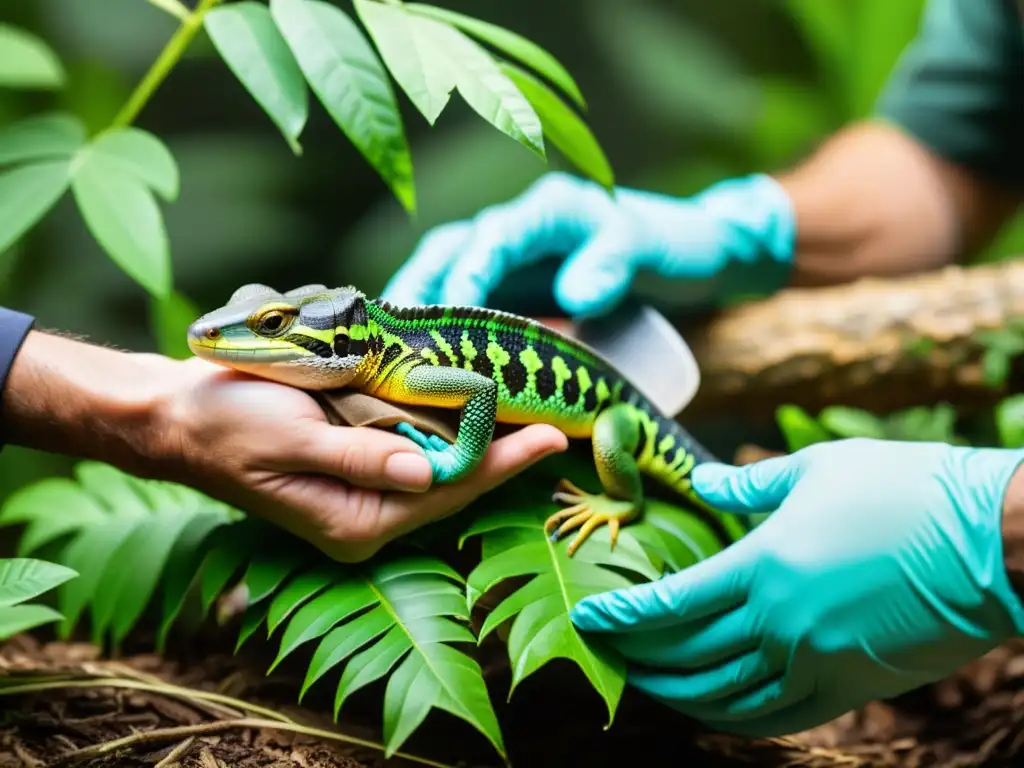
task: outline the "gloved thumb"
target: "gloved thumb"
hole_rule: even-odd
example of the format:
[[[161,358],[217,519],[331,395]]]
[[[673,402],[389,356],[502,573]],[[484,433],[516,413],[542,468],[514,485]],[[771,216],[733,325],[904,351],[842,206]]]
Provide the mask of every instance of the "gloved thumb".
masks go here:
[[[799,459],[792,455],[774,457],[744,466],[734,466],[717,463],[700,464],[691,472],[691,480],[694,490],[711,505],[727,512],[753,514],[774,511],[792,491],[799,479]]]
[[[556,279],[554,289],[556,299],[564,311],[575,317],[602,315],[620,302],[628,291],[638,268],[635,244],[631,244],[631,240],[625,227],[614,223],[603,225],[595,229],[591,237],[566,259]]]

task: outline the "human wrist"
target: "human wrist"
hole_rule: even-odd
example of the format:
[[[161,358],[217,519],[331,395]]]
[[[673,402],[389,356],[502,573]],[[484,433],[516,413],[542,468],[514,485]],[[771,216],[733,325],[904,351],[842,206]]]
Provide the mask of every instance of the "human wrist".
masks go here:
[[[162,406],[180,363],[158,355],[126,352],[78,341],[64,336],[32,330],[26,338],[10,370],[5,393],[2,426],[8,444],[108,463],[145,478],[161,475],[160,465],[174,455],[173,435],[166,422]]]

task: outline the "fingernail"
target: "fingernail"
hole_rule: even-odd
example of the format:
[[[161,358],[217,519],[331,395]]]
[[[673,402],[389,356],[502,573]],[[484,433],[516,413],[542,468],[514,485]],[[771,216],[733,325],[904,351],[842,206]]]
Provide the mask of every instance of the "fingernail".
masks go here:
[[[411,453],[402,452],[391,455],[387,460],[385,466],[385,474],[388,480],[400,488],[407,490],[426,490],[430,485],[432,478],[432,470],[429,462],[425,457]]]

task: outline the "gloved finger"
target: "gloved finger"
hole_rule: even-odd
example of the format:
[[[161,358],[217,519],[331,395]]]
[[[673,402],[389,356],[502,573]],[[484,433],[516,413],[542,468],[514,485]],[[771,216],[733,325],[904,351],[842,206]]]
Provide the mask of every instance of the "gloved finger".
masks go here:
[[[608,639],[610,644],[627,658],[646,666],[694,669],[719,664],[748,652],[760,645],[756,626],[745,606],[708,621],[700,620],[696,622],[650,630],[614,635]]]
[[[462,251],[472,231],[472,224],[467,221],[459,221],[433,228],[423,236],[411,255],[390,279],[381,294],[381,299],[400,306],[440,303],[441,285],[452,263]]]
[[[793,704],[767,715],[746,720],[721,720],[700,718],[703,724],[715,730],[751,738],[768,738],[786,736],[816,727],[843,715],[849,709],[841,706],[826,706],[820,696],[812,695]]]
[[[609,215],[586,241],[566,259],[556,278],[555,296],[562,309],[574,317],[583,317],[603,314],[618,304],[628,291],[641,261],[639,245],[624,223],[614,215]]]
[[[756,650],[733,659],[717,667],[688,674],[670,673],[638,669],[630,670],[627,680],[630,684],[646,694],[667,703],[674,709],[690,716],[699,718],[710,703],[745,691],[780,673],[764,654]]]
[[[588,237],[600,211],[611,208],[611,200],[594,198],[594,192],[580,182],[562,174],[548,174],[516,199],[484,209],[472,222],[472,231],[459,257],[454,263],[441,288],[442,303],[482,305],[490,293],[508,273],[552,255],[565,255],[573,251]]]
[[[781,674],[776,675],[739,693],[710,702],[701,711],[699,716],[702,720],[709,719],[721,723],[746,721],[763,718],[798,704],[812,695],[814,691],[814,686]]]
[[[617,632],[653,629],[696,620],[737,607],[746,600],[757,541],[754,536],[742,538],[726,549],[682,571],[651,582],[588,596],[575,605],[570,619],[583,631]]]
[[[724,511],[735,513],[759,513],[775,511],[793,490],[801,475],[801,457],[794,455],[774,457],[743,466],[735,466],[719,463],[700,464],[691,473],[692,488],[710,504]]]

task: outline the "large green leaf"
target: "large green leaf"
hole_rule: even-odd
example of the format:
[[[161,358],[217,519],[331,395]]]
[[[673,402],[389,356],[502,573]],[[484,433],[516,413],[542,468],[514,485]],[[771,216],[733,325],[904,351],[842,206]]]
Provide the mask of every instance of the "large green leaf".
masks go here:
[[[371,0],[354,0],[354,7],[367,29],[388,69],[413,103],[432,126],[450,100],[451,93],[457,83],[444,51],[425,26],[418,23],[418,19],[408,13],[406,5],[394,6]]]
[[[48,90],[61,88],[65,84],[66,74],[58,57],[46,42],[32,33],[5,23],[0,23],[0,87]]]
[[[569,617],[574,604],[587,595],[628,586],[641,580],[660,576],[627,526],[621,529],[616,547],[611,550],[608,529],[603,526],[593,533],[571,559],[566,553],[570,537],[554,543],[543,533],[544,518],[557,508],[545,506],[532,510],[533,529],[528,529],[523,511],[516,515],[498,510],[499,519],[511,522],[517,533],[517,544],[485,557],[467,577],[467,598],[470,608],[491,589],[511,578],[534,576],[531,580],[501,601],[487,617],[480,631],[481,641],[506,620],[513,619],[507,647],[513,671],[512,690],[528,676],[555,658],[569,659],[580,668],[606,705],[609,725],[612,721],[625,684],[625,663],[621,658],[605,649],[600,642],[584,638],[576,629]],[[482,535],[485,540],[501,530],[497,528],[488,531],[484,521],[491,515],[484,513],[470,527],[469,535]],[[631,580],[618,571],[631,572],[635,577]]]
[[[161,212],[149,187],[134,173],[127,171],[121,163],[112,161],[108,154],[88,146],[77,154],[72,169],[72,188],[78,207],[89,230],[116,264],[154,296],[162,298],[170,292],[172,283],[169,243]]]
[[[0,132],[0,165],[59,158],[68,158],[84,144],[86,139],[85,128],[77,117],[63,112],[48,112],[23,119],[5,127]]]
[[[521,68],[505,63],[501,68],[516,85],[532,105],[540,118],[544,134],[581,171],[609,190],[613,188],[615,179],[612,169],[600,146],[590,130],[580,117],[567,106],[550,88]]]
[[[883,421],[873,414],[865,410],[843,406],[828,406],[821,411],[818,416],[818,421],[825,429],[842,438],[865,437],[879,439],[884,439],[886,435],[885,425]]]
[[[192,353],[188,345],[187,330],[190,325],[201,313],[194,302],[178,291],[172,291],[164,297],[150,297],[150,323],[160,354],[178,359],[187,359],[192,357]]]
[[[835,437],[809,414],[797,405],[786,404],[778,407],[776,411],[776,420],[786,442],[789,452],[795,452],[814,443],[831,441]]]
[[[204,25],[214,45],[227,65],[280,130],[295,154],[302,154],[298,138],[304,129],[308,116],[308,90],[301,71],[290,49],[278,30],[268,7],[253,0],[245,0],[215,8],[204,16]]]
[[[492,55],[477,43],[457,29],[429,18],[417,19],[422,34],[430,36],[439,50],[445,51],[448,57],[449,69],[460,95],[474,111],[501,131],[527,147],[542,159],[546,159],[541,121],[534,108],[515,84],[503,71]]]
[[[39,596],[69,581],[77,575],[75,571],[60,564],[29,558],[0,559],[0,614],[9,607]]]
[[[386,71],[369,42],[352,19],[338,8],[322,0],[270,0],[270,12],[311,88],[339,127],[389,185],[406,210],[414,211],[416,206],[412,162],[396,98]]]
[[[490,44],[527,65],[561,88],[581,108],[586,108],[586,102],[575,80],[562,64],[551,54],[540,46],[521,35],[494,24],[443,8],[419,3],[406,3],[404,7],[415,13],[431,17],[437,20],[451,24]]]
[[[163,142],[152,133],[133,127],[127,127],[104,132],[91,142],[89,154],[102,156],[103,167],[118,169],[142,182],[166,200],[172,201],[177,199],[179,192],[179,172],[173,155]]]
[[[0,253],[4,252],[16,242],[51,210],[67,189],[69,182],[69,163],[64,159],[21,166],[0,175]]]

